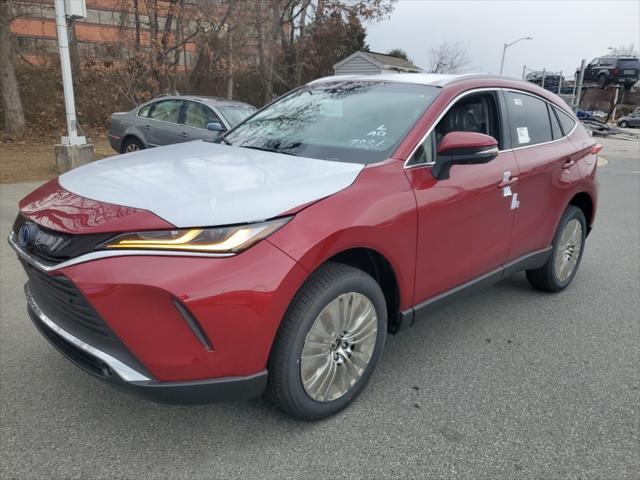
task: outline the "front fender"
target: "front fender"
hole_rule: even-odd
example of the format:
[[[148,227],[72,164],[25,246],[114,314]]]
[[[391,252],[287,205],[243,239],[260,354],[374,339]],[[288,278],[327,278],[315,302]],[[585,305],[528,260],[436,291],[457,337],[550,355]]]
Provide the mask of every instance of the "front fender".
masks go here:
[[[417,230],[417,214],[414,194],[403,172],[403,163],[394,159],[366,167],[351,186],[302,210],[287,225],[267,239],[295,260],[309,273],[337,254],[353,248],[366,248],[378,252],[388,261],[396,275],[400,297],[400,309],[408,308],[413,303]]]

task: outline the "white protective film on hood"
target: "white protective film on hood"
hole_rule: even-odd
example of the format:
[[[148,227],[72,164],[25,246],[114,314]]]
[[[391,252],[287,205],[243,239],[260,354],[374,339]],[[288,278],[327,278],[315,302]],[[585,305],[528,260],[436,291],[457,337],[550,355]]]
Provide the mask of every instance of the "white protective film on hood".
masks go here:
[[[300,206],[331,195],[351,185],[365,165],[360,164],[321,160],[198,141],[145,150],[101,160],[70,171],[59,177],[59,183],[64,189],[81,196],[99,201],[148,210],[177,227],[210,226],[253,222],[274,217]]]

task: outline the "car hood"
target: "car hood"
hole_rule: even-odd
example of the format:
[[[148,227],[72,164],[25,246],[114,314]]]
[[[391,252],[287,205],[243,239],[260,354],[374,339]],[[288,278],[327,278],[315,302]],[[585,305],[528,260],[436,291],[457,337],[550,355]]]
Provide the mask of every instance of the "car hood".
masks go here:
[[[147,210],[177,227],[212,226],[254,222],[293,212],[304,206],[335,193],[351,185],[365,165],[314,159],[199,141],[195,141],[135,152],[94,162],[61,175],[58,180],[61,187],[73,194],[100,202]]]

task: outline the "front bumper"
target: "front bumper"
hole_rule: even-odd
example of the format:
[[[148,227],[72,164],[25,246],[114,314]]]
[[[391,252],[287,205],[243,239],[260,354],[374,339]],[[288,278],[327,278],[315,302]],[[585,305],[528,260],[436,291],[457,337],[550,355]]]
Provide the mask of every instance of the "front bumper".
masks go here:
[[[149,377],[147,372],[141,372],[108,353],[97,348],[76,337],[59,326],[40,309],[30,293],[28,283],[25,288],[29,316],[42,335],[60,352],[73,363],[90,374],[120,389],[157,402],[176,404],[200,404],[221,401],[246,400],[261,395],[267,384],[267,371],[264,370],[253,375],[181,382],[162,382]]]
[[[265,240],[240,255],[222,258],[148,252],[92,252],[55,265],[44,264],[19,247],[11,234],[8,241],[19,256],[30,280],[26,287],[29,314],[41,333],[70,360],[93,375],[114,385],[155,400],[174,403],[192,403],[251,398],[261,394],[266,384],[266,367],[273,340],[289,302],[306,277],[306,271],[296,262]]]

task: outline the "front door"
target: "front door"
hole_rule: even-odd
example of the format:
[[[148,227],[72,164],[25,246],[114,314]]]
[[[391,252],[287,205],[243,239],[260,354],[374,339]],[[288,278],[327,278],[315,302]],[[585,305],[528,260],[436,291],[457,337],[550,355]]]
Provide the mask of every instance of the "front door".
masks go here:
[[[181,121],[180,134],[184,137],[184,141],[201,140],[207,140],[212,141],[219,137],[222,132],[211,131],[206,128],[209,123],[218,123],[224,127],[224,124],[218,116],[207,106],[197,102],[191,101],[184,101],[183,118]]]
[[[488,134],[497,139],[501,150],[507,145],[508,139],[503,133],[506,129],[497,92],[470,93],[453,105],[410,159],[406,173],[415,193],[418,212],[418,226],[415,295],[414,304],[419,303],[498,269],[507,260],[511,234],[518,202],[517,197],[510,186],[499,186],[505,180],[515,180],[518,175],[518,167],[512,151],[502,151],[490,163],[479,165],[457,165],[452,167],[449,180],[437,180],[432,177],[430,164],[434,161],[436,145],[445,134],[454,131],[470,131]]]

